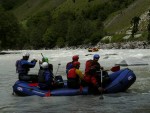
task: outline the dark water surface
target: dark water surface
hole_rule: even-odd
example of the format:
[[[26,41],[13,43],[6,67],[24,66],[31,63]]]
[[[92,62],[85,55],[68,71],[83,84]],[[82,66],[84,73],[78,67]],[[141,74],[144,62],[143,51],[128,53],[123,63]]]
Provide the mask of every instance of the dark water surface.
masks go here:
[[[129,66],[128,68],[132,69],[135,73],[137,77],[136,81],[126,92],[113,94],[104,94],[104,99],[99,99],[99,96],[90,95],[84,96],[70,96],[42,97],[34,96],[24,97],[20,97],[12,95],[12,87],[14,83],[17,79],[17,75],[15,72],[15,61],[21,58],[21,54],[8,54],[0,56],[0,94],[0,113],[150,113],[150,65],[144,66]],[[50,61],[54,66],[54,75],[58,67],[58,63],[62,63],[58,70],[57,74],[61,74],[65,80],[66,77],[65,74],[65,66],[67,62],[71,60],[71,56],[75,54],[80,54],[81,70],[84,71],[85,61],[92,58],[92,55],[86,55],[89,54],[86,50],[52,50],[46,51],[30,51],[31,55],[31,60],[33,56],[41,60],[41,52],[48,57]],[[101,53],[101,57],[100,61],[103,66],[109,68],[115,64],[115,62],[126,57],[135,57],[143,59],[149,63],[150,61],[150,50],[102,50],[97,53]],[[38,63],[35,68],[31,70],[31,73],[37,73],[39,68]],[[108,55],[107,59],[104,59],[107,57],[104,55]],[[124,68],[126,67],[121,67]]]

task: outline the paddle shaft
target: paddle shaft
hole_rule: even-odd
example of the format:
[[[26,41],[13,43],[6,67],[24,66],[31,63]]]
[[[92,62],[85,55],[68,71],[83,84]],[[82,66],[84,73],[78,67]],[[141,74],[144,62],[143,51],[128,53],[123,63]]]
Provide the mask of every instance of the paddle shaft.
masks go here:
[[[103,70],[102,69],[100,70],[101,74],[101,87],[102,89],[103,77]],[[103,95],[103,91],[101,91],[101,97],[100,95],[99,99],[104,99]]]
[[[59,62],[58,67],[56,73],[54,76],[54,78],[57,74],[59,68],[61,64]]]
[[[41,56],[44,58],[43,54],[41,52]]]

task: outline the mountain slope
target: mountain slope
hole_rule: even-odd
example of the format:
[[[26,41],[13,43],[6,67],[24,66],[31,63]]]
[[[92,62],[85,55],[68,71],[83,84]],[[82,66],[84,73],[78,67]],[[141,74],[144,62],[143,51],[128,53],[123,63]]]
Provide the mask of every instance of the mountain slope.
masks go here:
[[[21,19],[21,21],[29,17],[30,17],[35,14],[41,11],[46,10],[52,10],[56,8],[64,2],[67,0],[35,0],[37,1],[33,0],[26,0],[26,2],[13,10],[13,12],[20,21]]]
[[[123,10],[116,12],[116,14],[110,16],[105,22],[105,26],[106,30],[110,33],[119,32],[117,33],[125,32],[131,25],[130,23],[133,17],[138,16],[140,17],[141,15],[149,10],[150,6],[150,0],[138,0],[132,4],[127,8]]]
[[[20,21],[23,21],[35,14],[41,11],[46,10],[50,10],[52,13],[53,17],[57,17],[58,14],[65,11],[71,11],[77,14],[81,13],[82,10],[95,6],[95,7],[100,4],[106,2],[110,0],[94,0],[90,2],[87,1],[89,0],[75,0],[75,2],[74,4],[72,0],[33,0],[26,0],[26,2],[13,10],[14,13]],[[126,31],[130,26],[131,19],[135,16],[139,16],[143,14],[145,12],[149,10],[150,6],[150,0],[136,0],[136,1],[125,9],[118,11],[110,15],[105,22],[105,28],[108,33],[121,33]]]

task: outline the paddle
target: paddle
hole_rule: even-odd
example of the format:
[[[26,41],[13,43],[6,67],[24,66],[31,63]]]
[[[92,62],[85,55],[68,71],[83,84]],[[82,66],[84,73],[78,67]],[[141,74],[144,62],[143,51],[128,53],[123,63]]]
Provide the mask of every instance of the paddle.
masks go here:
[[[55,72],[54,78],[56,76],[59,68],[61,64],[59,62],[57,69],[56,74]]]
[[[92,54],[86,54],[85,56],[94,55]]]
[[[41,56],[44,58],[43,54],[41,52]]]
[[[102,88],[103,78],[103,70],[100,70],[101,74],[101,86]],[[101,97],[100,95],[99,99],[104,99],[103,95],[103,91],[101,89]]]
[[[120,70],[120,66],[113,66],[115,67],[111,67],[110,69],[103,70],[105,71],[109,71],[116,72]]]
[[[120,66],[115,66],[110,69],[113,73],[114,72],[119,71],[120,70]],[[101,74],[101,86],[102,88],[103,78],[103,70],[100,70]],[[104,99],[103,95],[103,91],[101,89],[101,94],[99,98],[100,99]],[[106,70],[104,71],[108,71],[110,70]]]

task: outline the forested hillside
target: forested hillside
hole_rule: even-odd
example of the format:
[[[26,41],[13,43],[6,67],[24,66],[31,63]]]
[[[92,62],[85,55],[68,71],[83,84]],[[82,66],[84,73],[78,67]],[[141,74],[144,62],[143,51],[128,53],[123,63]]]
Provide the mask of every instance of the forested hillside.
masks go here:
[[[149,9],[150,3],[148,0],[0,0],[0,32],[1,36],[0,41],[0,49],[36,49],[60,47],[70,46],[89,45],[94,45],[101,40],[104,36],[109,35],[115,35],[118,30],[124,29],[129,27],[131,22],[134,17],[139,16],[143,13]],[[139,12],[140,9],[140,13],[131,13],[131,15],[128,14],[128,12],[134,12],[134,6],[139,7],[135,12]],[[146,4],[141,7],[140,6],[141,3]],[[126,23],[125,25],[120,24],[120,22]],[[127,18],[123,21],[122,18]]]

